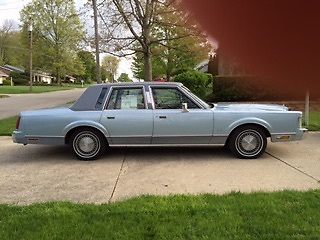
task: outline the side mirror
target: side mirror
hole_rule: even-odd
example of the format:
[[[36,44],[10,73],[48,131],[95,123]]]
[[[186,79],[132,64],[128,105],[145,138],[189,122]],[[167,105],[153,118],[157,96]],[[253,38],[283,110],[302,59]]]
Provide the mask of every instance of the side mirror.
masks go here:
[[[182,112],[189,112],[188,108],[187,103],[182,103]]]

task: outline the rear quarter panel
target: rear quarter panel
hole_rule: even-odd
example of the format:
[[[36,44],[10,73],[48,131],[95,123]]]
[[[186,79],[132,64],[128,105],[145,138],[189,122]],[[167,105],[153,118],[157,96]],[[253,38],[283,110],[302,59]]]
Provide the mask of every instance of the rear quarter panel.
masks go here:
[[[89,126],[97,124],[96,125],[100,126],[99,122],[101,114],[101,111],[73,111],[69,109],[57,109],[49,111],[42,110],[37,113],[33,112],[29,115],[28,112],[21,114],[22,118],[22,129],[26,135],[33,136],[65,136],[66,132],[71,129],[78,126],[85,125]]]

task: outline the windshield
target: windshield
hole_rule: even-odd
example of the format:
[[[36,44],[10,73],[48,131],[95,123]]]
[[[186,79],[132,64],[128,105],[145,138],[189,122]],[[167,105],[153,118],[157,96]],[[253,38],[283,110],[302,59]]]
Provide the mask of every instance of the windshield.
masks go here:
[[[204,106],[206,107],[204,108],[211,108],[211,106],[197,96],[188,89],[187,87],[183,86],[182,87],[183,89],[187,91],[190,95]]]

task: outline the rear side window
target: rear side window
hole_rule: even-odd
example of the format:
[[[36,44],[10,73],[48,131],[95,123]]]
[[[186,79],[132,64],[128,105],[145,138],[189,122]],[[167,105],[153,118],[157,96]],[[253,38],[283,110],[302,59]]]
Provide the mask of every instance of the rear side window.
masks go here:
[[[96,104],[95,107],[96,110],[102,110],[105,97],[107,90],[107,88],[103,88],[101,91],[100,95],[99,96]]]
[[[107,109],[145,109],[145,101],[144,97],[143,90],[142,88],[120,88],[118,89],[113,89],[107,107]]]

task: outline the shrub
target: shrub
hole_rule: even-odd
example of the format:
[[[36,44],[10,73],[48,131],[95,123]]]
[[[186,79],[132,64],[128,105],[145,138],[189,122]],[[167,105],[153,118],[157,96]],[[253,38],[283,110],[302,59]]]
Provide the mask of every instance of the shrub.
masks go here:
[[[11,72],[10,75],[10,77],[12,77],[14,84],[15,85],[27,85],[29,81],[29,75],[26,73],[15,72]]]
[[[211,86],[212,80],[213,79],[211,74],[208,74],[204,73],[194,70],[191,70],[184,72],[177,75],[174,79],[176,82],[180,82],[182,83],[194,93],[201,98],[204,99],[212,92]]]
[[[3,80],[3,85],[8,86],[12,85],[11,84],[11,80],[7,79]]]
[[[223,102],[246,101],[258,101],[275,99],[275,96],[283,96],[283,94],[279,93],[273,89],[272,90],[261,84],[261,81],[259,81],[259,78],[250,76],[215,76],[214,79],[213,91],[211,96],[209,98],[211,102]]]

